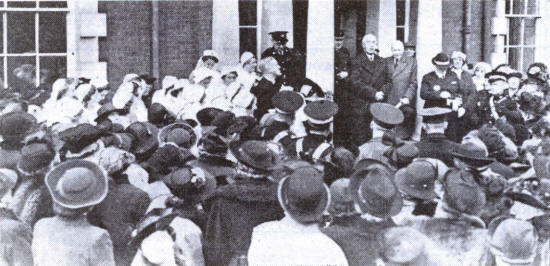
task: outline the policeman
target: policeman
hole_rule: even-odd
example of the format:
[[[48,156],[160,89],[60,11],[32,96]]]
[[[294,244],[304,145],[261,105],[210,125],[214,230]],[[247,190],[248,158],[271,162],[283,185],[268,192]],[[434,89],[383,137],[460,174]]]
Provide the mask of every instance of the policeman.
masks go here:
[[[299,93],[292,91],[280,91],[272,97],[272,103],[274,108],[268,111],[268,113],[263,116],[260,122],[262,128],[260,133],[262,138],[269,141],[280,142],[284,138],[288,137],[292,138],[291,127],[295,119],[295,112],[302,107],[304,100]]]
[[[350,111],[346,110],[347,105],[343,94],[342,96],[342,91],[346,89],[345,87],[349,85],[349,79],[351,64],[351,57],[347,48],[343,47],[344,41],[344,31],[338,31],[335,35],[334,69],[335,78],[334,99],[337,104],[341,107],[341,109],[335,121],[334,127],[335,135],[335,144],[349,147],[349,137],[346,130],[346,122],[350,120],[345,117]]]
[[[281,71],[282,75],[278,78],[284,85],[295,87],[298,85],[299,81],[305,77],[305,72],[304,59],[301,53],[292,48],[287,47],[286,44],[288,42],[287,35],[288,31],[275,31],[269,33],[272,38],[273,46],[265,50],[262,54],[261,58],[271,57],[275,58],[281,67]]]

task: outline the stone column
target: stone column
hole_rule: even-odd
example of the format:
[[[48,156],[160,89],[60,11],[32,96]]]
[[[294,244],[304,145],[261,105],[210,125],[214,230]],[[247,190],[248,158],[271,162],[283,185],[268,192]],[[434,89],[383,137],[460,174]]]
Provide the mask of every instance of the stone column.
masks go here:
[[[550,62],[550,0],[540,0],[539,3],[539,7],[541,18],[537,19],[535,41],[536,48],[535,49],[535,62],[543,62],[547,63]]]
[[[220,66],[229,65],[234,65],[238,63],[240,55],[239,54],[240,49],[239,36],[239,17],[238,0],[214,0],[212,14],[213,14],[212,23],[212,49],[216,51],[220,57]]]
[[[334,0],[328,0],[326,1],[310,1],[308,8],[307,40],[306,71],[306,76],[320,85],[323,90],[333,95],[334,89]]]
[[[392,55],[391,50],[391,43],[397,38],[396,27],[396,0],[380,0],[378,8],[379,12],[378,27],[378,45],[380,52],[380,56],[387,57]],[[367,4],[367,8],[371,2],[370,0]]]
[[[417,76],[419,85],[417,92],[417,110],[421,110],[423,108],[424,102],[420,97],[420,86],[423,76],[433,70],[433,66],[431,60],[434,56],[442,50],[442,0],[419,0],[418,7],[417,35],[416,44],[417,72]],[[417,116],[417,122],[418,120],[416,131],[413,138],[418,140],[420,138],[421,122],[421,116]]]
[[[287,47],[293,47],[293,11],[292,0],[258,0],[262,1],[261,32],[261,42],[259,50],[263,52],[267,48],[272,46],[271,37],[268,32],[277,31],[288,31],[288,40]],[[310,1],[310,6],[312,3],[314,1]]]
[[[507,62],[507,60],[504,47],[505,43],[505,36],[507,33],[507,20],[505,16],[505,8],[506,0],[496,0],[495,17],[492,18],[491,25],[491,34],[495,37],[494,46],[494,50],[492,54],[491,52],[490,62],[493,67]]]

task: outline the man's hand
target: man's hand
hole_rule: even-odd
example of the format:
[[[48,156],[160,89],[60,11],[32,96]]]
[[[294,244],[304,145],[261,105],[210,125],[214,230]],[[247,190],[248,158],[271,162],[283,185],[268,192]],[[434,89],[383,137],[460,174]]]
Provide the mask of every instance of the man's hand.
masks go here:
[[[400,98],[400,102],[402,105],[406,105],[410,104],[410,102],[408,98],[402,98],[401,100]]]
[[[451,97],[451,94],[447,91],[443,91],[440,93],[440,97],[444,99],[447,99]]]
[[[343,79],[347,77],[348,77],[348,72],[346,71],[341,71],[343,72],[339,72],[337,75],[338,78]]]
[[[376,91],[375,98],[378,101],[380,101],[384,99],[384,92],[380,91],[378,91],[377,93]]]

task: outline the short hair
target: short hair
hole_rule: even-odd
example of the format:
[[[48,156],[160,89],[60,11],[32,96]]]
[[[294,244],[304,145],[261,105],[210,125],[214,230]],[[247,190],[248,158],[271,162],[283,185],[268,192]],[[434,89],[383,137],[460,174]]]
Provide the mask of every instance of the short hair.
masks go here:
[[[397,46],[402,47],[400,48],[404,49],[404,45],[403,42],[402,42],[399,40],[394,40],[391,45],[391,47],[392,49]]]
[[[258,67],[259,71],[263,74],[267,69],[267,67],[271,64],[273,64],[273,62],[277,63],[277,60],[273,57],[265,57],[267,58],[263,58],[258,64]]]
[[[369,34],[364,35],[362,39],[362,43],[366,43],[365,42],[368,36],[369,37],[373,37],[376,41],[377,39],[377,37],[373,34],[369,33]]]

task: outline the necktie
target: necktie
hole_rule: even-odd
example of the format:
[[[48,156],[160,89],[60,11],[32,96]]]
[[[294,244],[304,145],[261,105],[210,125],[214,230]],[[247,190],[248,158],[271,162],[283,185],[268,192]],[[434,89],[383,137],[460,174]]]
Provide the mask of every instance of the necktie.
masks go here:
[[[399,60],[398,58],[395,58],[394,65],[394,69],[396,69],[398,64]]]

